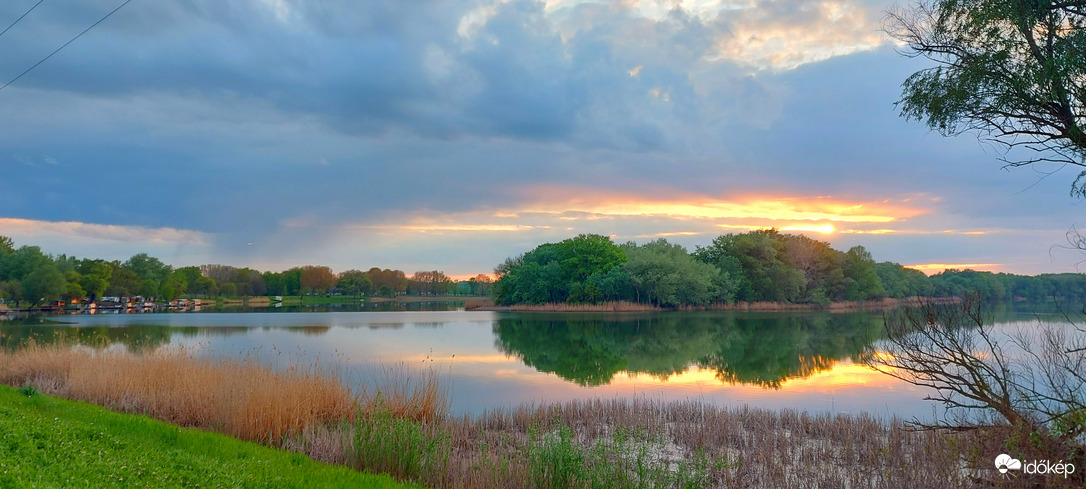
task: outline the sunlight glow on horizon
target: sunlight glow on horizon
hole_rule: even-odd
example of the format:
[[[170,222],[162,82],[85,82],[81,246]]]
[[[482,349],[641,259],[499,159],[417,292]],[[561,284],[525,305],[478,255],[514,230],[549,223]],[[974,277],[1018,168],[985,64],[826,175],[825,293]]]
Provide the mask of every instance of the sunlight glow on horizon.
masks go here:
[[[815,232],[823,234],[833,234],[836,230],[834,226],[829,224],[825,225],[817,226],[788,226],[779,228],[782,231],[804,231]]]
[[[929,263],[925,264],[906,265],[905,268],[911,268],[919,270],[929,276],[936,274],[948,269],[970,269],[980,271],[990,271],[994,272],[1001,268],[1003,264],[989,263]]]

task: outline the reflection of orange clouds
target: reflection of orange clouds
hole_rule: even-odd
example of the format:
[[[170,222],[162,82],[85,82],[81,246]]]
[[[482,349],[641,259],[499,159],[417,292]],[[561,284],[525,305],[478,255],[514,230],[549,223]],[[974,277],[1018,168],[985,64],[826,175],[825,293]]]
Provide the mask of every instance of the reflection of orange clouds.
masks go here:
[[[930,263],[926,264],[907,265],[906,268],[911,268],[919,270],[928,275],[932,275],[943,271],[947,269],[968,269],[984,271],[996,271],[1002,266],[1001,264],[985,263]]]
[[[898,379],[872,369],[864,365],[842,360],[822,370],[814,369],[807,377],[799,377],[783,380],[779,386],[779,391],[788,391],[799,392],[807,390],[823,390],[829,388],[856,386],[879,386],[890,387],[900,383]],[[748,389],[765,390],[765,387],[738,383],[722,382],[716,370],[693,367],[683,372],[671,375],[664,379],[649,374],[641,373],[629,375],[616,375],[609,385],[618,388],[635,386],[643,388],[649,385],[676,387],[689,386],[700,390],[717,388],[728,389]]]
[[[872,369],[864,365],[850,362],[841,362],[829,369],[815,373],[808,377],[790,379],[782,382],[781,389],[790,390],[817,390],[832,387],[855,386],[863,386],[875,384],[884,385],[891,385],[901,383],[898,379]]]

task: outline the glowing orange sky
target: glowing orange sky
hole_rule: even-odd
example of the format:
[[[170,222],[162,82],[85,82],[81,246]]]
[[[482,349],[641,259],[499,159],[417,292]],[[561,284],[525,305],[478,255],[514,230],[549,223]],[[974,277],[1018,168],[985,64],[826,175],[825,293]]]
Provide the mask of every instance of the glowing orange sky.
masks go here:
[[[991,271],[995,272],[1000,270],[1002,264],[990,263],[929,263],[925,264],[906,265],[907,267],[919,270],[923,272],[927,275],[933,275],[948,269],[969,269],[981,271]]]

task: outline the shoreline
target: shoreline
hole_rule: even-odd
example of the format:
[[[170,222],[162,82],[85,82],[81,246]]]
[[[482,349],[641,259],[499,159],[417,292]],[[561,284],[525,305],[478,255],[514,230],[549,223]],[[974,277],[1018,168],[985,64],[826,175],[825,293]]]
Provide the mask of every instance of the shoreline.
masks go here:
[[[834,302],[826,305],[810,304],[795,304],[772,302],[753,302],[719,303],[701,307],[685,306],[675,309],[664,308],[644,303],[622,302],[607,302],[600,304],[574,304],[560,303],[538,304],[518,304],[506,306],[485,306],[467,309],[477,311],[512,312],[563,312],[604,313],[627,312],[728,311],[761,312],[811,311],[836,312],[885,311],[904,306],[909,307],[932,302],[938,304],[955,304],[961,302],[960,297],[942,297],[926,298],[914,296],[900,299],[887,298],[875,300]]]

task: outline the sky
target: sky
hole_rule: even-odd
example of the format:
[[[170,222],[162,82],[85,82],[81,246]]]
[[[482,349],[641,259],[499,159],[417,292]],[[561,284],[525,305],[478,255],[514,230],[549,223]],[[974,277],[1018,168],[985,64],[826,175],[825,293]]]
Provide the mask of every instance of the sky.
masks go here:
[[[582,233],[610,234],[617,243],[665,238],[693,250],[721,234],[771,227],[824,240],[841,250],[862,244],[877,259],[933,271],[949,266],[1029,274],[1077,271],[1086,254],[1066,248],[1068,230],[1082,224],[1083,201],[1068,196],[1076,171],[1052,167],[1002,169],[1000,149],[969,135],[946,138],[900,116],[894,106],[904,79],[932,62],[905,57],[880,28],[891,1],[636,0],[135,0],[0,93],[0,234],[51,253],[122,260],[143,251],[177,266],[220,263],[274,271],[305,264],[325,264],[338,271],[375,266],[413,271],[438,269],[456,277],[489,272],[505,258]],[[0,37],[0,85],[12,79],[120,4],[122,0],[45,1]],[[0,2],[0,27],[5,27],[33,6],[36,0]]]

